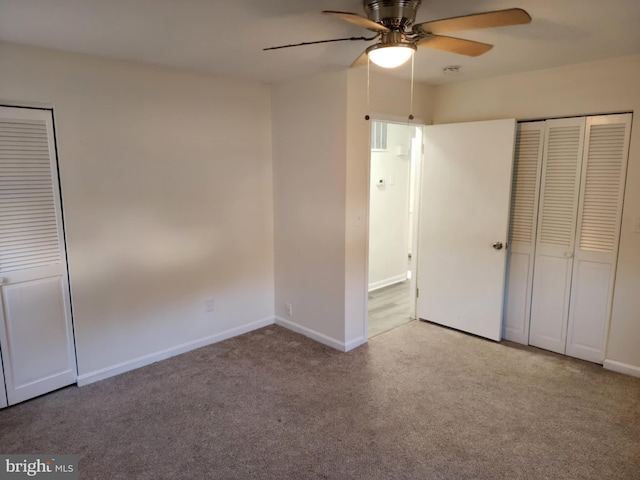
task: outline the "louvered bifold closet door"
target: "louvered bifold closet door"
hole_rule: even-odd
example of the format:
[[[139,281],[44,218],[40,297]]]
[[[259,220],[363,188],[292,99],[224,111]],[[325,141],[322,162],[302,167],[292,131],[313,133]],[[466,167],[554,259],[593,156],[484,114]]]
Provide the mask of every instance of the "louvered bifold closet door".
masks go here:
[[[576,221],[581,173],[585,123],[585,118],[547,120],[543,161],[539,213],[535,257],[535,267],[533,283],[529,344],[560,353],[565,353],[566,336],[570,296]]]
[[[0,301],[0,346],[8,403],[13,404],[75,382],[76,373],[65,248],[64,242],[56,156],[51,112],[46,110],[0,107]]]
[[[528,344],[528,338],[534,263],[535,244],[537,225],[540,175],[541,171],[545,132],[545,121],[519,124],[516,139],[508,248],[508,273],[504,314],[504,338],[519,343]]]
[[[611,313],[615,271],[617,260],[620,226],[629,148],[632,114],[589,117],[587,121],[582,177],[582,186],[579,204],[577,231],[566,353],[572,356],[598,363],[604,362],[606,333]]]

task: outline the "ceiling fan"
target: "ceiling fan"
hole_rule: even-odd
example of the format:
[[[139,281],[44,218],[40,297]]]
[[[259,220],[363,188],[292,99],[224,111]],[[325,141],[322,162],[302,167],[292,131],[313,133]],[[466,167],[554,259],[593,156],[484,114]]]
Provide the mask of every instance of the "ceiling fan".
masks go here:
[[[306,45],[343,41],[378,41],[369,47],[353,62],[352,67],[366,64],[368,59],[384,68],[395,68],[406,62],[419,47],[427,47],[473,57],[481,55],[489,51],[493,46],[489,44],[443,35],[448,32],[524,24],[531,23],[531,17],[525,10],[517,8],[467,15],[415,24],[416,14],[423,0],[363,0],[366,17],[354,13],[334,11],[323,11],[323,13],[365,28],[376,34],[369,37],[354,37],[315,41],[265,48],[264,51]]]

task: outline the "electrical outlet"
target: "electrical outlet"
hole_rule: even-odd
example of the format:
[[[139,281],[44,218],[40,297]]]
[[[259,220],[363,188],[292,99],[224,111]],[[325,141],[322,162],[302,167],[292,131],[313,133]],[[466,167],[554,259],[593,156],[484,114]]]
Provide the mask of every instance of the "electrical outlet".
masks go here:
[[[288,303],[286,305],[286,315],[290,317],[292,316],[292,304]]]
[[[210,298],[205,299],[205,305],[204,303],[205,312],[209,313],[214,311],[214,302],[213,298],[209,297]]]

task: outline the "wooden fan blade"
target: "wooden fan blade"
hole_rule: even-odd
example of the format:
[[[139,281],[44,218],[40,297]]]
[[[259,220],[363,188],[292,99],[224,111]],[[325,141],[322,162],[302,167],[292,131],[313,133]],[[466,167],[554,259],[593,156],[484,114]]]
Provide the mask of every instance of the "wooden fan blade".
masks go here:
[[[386,32],[391,31],[387,27],[361,16],[354,13],[333,11],[323,11],[322,14],[330,15],[338,18],[342,20],[365,28],[377,32]]]
[[[365,51],[351,64],[350,68],[353,68],[361,66],[366,65],[368,61],[368,56],[366,51]]]
[[[466,30],[488,28],[513,25],[526,24],[531,22],[531,17],[525,10],[517,8],[503,10],[476,14],[456,17],[417,24],[412,28],[415,32],[439,34]]]
[[[437,35],[430,35],[417,43],[418,46],[431,48],[458,54],[474,57],[484,54],[493,48],[493,45],[464,39]]]

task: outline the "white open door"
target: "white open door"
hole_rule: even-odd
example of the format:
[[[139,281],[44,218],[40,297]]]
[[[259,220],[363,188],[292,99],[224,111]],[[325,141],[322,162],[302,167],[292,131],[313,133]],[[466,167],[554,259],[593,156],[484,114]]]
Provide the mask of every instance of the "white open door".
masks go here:
[[[515,119],[431,126],[425,127],[425,146],[420,207],[420,229],[418,247],[418,314],[420,318],[497,341],[501,339],[506,254],[504,247],[507,239],[516,127]]]

